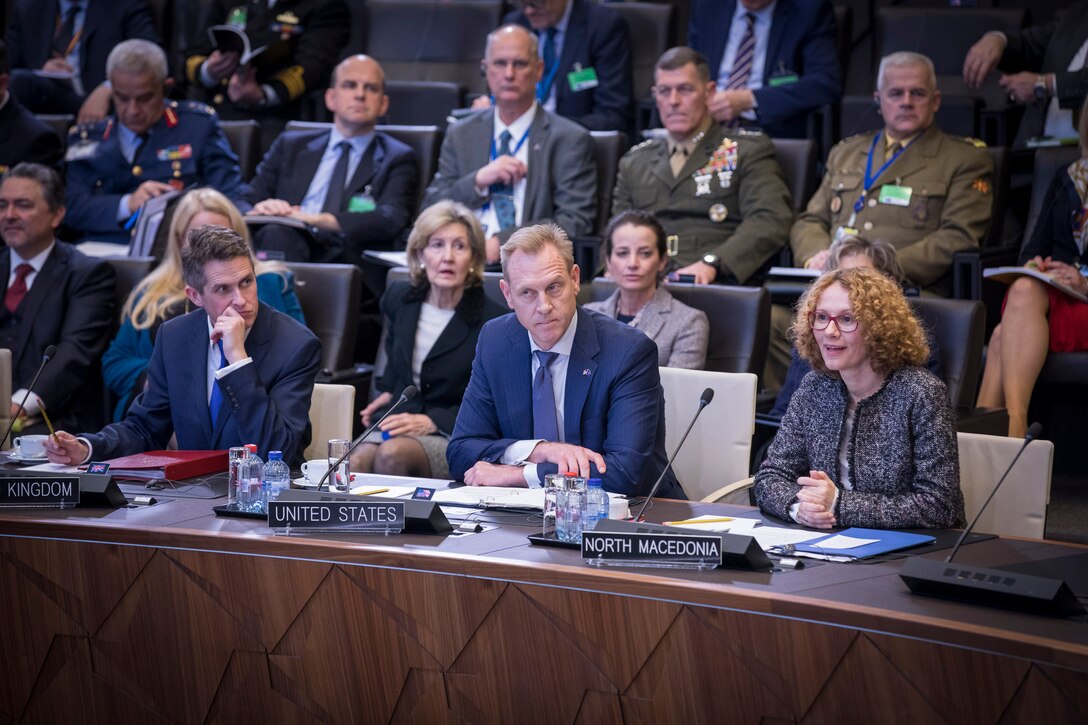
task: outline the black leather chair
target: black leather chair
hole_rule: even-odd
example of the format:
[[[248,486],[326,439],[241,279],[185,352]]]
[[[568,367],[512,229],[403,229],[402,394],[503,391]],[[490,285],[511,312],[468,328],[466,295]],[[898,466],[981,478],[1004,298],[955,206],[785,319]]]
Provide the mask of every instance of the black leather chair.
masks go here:
[[[654,67],[658,59],[673,44],[673,22],[675,9],[672,5],[642,2],[610,3],[608,7],[620,15],[627,24],[631,41],[633,88],[636,110],[635,134],[652,127],[656,111],[650,94],[654,81]]]
[[[231,147],[238,156],[242,178],[245,182],[251,179],[262,156],[261,143],[261,129],[258,122],[251,119],[245,120],[223,121],[219,122]]]
[[[420,174],[416,202],[417,210],[427,186],[436,171],[443,133],[436,126],[418,126],[378,125],[377,129],[412,147],[418,153],[420,164]],[[312,129],[328,129],[332,123],[291,121],[286,124],[285,131],[294,131]]]
[[[612,194],[616,181],[619,160],[628,148],[626,134],[616,131],[592,131],[591,135],[593,143],[597,182],[597,212],[593,231],[590,235],[572,238],[575,260],[579,266],[582,280],[586,282],[592,279],[600,263],[600,253],[601,237],[606,227],[611,214]]]
[[[380,60],[388,80],[442,81],[454,83],[466,90],[484,90],[479,67],[485,48],[485,35],[500,25],[504,3],[500,0],[475,0],[471,2],[445,2],[438,0],[371,0],[366,5],[366,16],[353,22],[366,24],[366,53]]]
[[[343,382],[336,376],[352,366],[358,325],[362,275],[355,265],[336,264],[292,263],[286,264],[295,276],[295,290],[310,330],[322,341],[322,368],[317,382]]]
[[[762,375],[768,347],[770,323],[770,295],[764,288],[732,286],[680,284],[670,283],[667,289],[677,300],[691,307],[704,311],[707,315],[710,327],[705,369],[720,372],[745,372]],[[589,301],[600,301],[612,294],[616,287],[612,280],[599,278],[592,281]]]
[[[435,126],[444,132],[450,110],[462,106],[463,98],[461,87],[457,83],[434,81],[388,80],[385,85],[386,92],[389,97],[389,112],[380,120],[385,125]]]
[[[129,295],[139,282],[151,271],[155,264],[155,259],[151,257],[108,257],[104,260],[113,268],[115,275],[115,299],[116,307],[119,313],[127,300]]]
[[[36,118],[47,125],[58,135],[62,142],[62,144],[66,144],[69,129],[75,124],[75,117],[70,114],[37,114]]]
[[[778,162],[782,169],[793,200],[793,211],[798,213],[804,210],[816,187],[816,143],[809,139],[780,139],[772,139]]]

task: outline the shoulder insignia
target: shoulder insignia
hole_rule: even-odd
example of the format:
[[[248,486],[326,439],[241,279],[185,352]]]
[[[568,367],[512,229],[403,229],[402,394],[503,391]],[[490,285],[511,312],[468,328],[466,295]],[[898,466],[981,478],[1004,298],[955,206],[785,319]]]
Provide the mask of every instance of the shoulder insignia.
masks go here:
[[[72,125],[68,131],[68,136],[80,136],[81,138],[96,137],[107,133],[113,122],[112,118],[109,118],[91,122]]]
[[[763,136],[763,131],[757,127],[741,127],[737,129],[737,136],[758,137]]]
[[[164,116],[168,128],[173,128],[177,126],[179,121],[175,106],[172,104],[165,109]]]
[[[629,152],[639,151],[638,150],[646,148],[650,146],[654,143],[656,139],[648,139],[632,147]]]
[[[179,115],[189,113],[193,113],[203,115],[214,115],[216,111],[212,107],[199,101],[189,100],[175,102],[177,111]]]
[[[974,146],[976,148],[987,148],[986,142],[980,139],[975,138],[971,137],[961,137],[963,141]]]

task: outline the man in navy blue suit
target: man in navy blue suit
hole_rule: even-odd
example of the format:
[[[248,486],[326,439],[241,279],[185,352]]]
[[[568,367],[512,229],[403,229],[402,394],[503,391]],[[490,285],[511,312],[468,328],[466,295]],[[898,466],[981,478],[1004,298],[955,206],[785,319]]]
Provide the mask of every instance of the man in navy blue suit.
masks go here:
[[[51,461],[70,465],[166,448],[173,433],[181,450],[217,450],[254,442],[263,457],[271,450],[280,450],[289,465],[298,465],[310,438],[309,407],[321,352],[320,342],[310,331],[292,319],[258,302],[253,260],[246,242],[230,229],[206,225],[193,233],[182,257],[187,299],[200,309],[164,323],[158,335],[150,363],[147,390],[135,400],[125,420],[108,426],[98,433],[78,437],[58,430],[58,442],[49,439],[46,448]]]
[[[710,105],[713,117],[719,122],[761,127],[770,137],[801,138],[806,136],[808,116],[822,105],[838,102],[842,94],[842,82],[837,50],[835,17],[830,0],[693,0],[688,45],[706,56],[718,81],[718,89]]]
[[[325,93],[325,102],[335,121],[330,130],[288,132],[280,135],[260,163],[246,198],[255,204],[251,213],[297,219],[319,230],[313,236],[293,228],[276,224],[262,225],[254,236],[257,249],[279,251],[290,261],[341,262],[359,264],[364,249],[391,249],[400,241],[413,216],[419,180],[419,161],[414,149],[375,128],[379,117],[387,112],[389,101],[384,89],[384,72],[375,60],[362,54],[346,58],[334,70],[331,84]],[[340,163],[344,143],[348,157]]]
[[[579,273],[568,236],[551,223],[521,228],[501,248],[504,276],[499,285],[513,313],[486,323],[480,335],[470,378],[447,452],[451,475],[471,485],[540,486],[546,473],[574,471],[585,477],[602,477],[605,490],[631,495],[645,495],[665,466],[663,397],[654,342],[639,331],[600,314],[578,308]],[[670,473],[658,494],[683,499],[684,493]]]

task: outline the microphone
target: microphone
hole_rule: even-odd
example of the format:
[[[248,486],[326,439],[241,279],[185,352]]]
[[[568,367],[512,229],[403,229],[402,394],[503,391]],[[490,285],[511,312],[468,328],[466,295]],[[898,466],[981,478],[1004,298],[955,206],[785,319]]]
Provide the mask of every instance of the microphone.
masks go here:
[[[8,426],[0,440],[0,447],[7,439],[11,432],[18,417],[18,413],[25,409],[25,404],[30,394],[37,382],[45,366],[52,358],[56,352],[56,346],[50,344],[44,351],[40,365],[31,382],[27,387],[22,400],[19,405],[19,410],[11,419]]]
[[[900,571],[900,577],[913,594],[928,596],[1048,616],[1065,617],[1085,615],[1084,607],[1063,579],[1023,574],[1008,570],[952,563],[953,558],[1029,443],[1040,435],[1043,426],[1036,422],[1030,426],[1020,449],[970,524],[960,536],[948,557],[943,561],[914,556],[908,559]]]
[[[665,475],[671,468],[673,463],[700,414],[702,410],[712,402],[715,391],[711,388],[706,388],[701,395],[698,408],[682,438],[657,480],[646,497],[638,513],[633,519],[635,521],[642,521],[644,512],[656,492],[661,484]]]
[[[945,561],[950,564],[963,542],[975,526],[992,499],[999,489],[1029,443],[1039,437],[1043,428],[1039,422],[1035,422],[1029,428],[1025,436],[1023,444],[986,500],[983,504],[970,524],[965,528]]]
[[[372,425],[351,443],[347,451],[332,465],[326,471],[320,480],[316,490],[321,491],[332,472],[338,468],[340,464],[350,456],[365,439],[372,432],[395,410],[404,403],[416,396],[418,391],[414,385],[409,385],[403,390],[399,399]]]

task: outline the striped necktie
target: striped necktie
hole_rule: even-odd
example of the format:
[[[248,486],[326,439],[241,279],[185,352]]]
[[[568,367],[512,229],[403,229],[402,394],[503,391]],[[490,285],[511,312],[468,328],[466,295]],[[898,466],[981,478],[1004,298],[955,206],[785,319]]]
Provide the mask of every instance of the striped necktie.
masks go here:
[[[738,90],[747,87],[753,64],[756,43],[754,31],[755,16],[747,12],[744,17],[747,25],[736,52],[732,69],[724,90]]]

